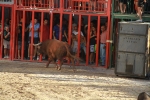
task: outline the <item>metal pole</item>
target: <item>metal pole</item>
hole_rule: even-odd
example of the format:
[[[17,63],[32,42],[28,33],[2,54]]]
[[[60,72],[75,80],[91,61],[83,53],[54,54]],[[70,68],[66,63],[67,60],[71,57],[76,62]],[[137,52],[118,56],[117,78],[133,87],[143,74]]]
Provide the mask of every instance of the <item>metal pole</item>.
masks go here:
[[[90,29],[91,25],[90,27],[91,17],[91,15],[88,15],[88,27],[87,36],[87,40],[86,53],[86,65],[88,65],[89,59],[89,54],[90,42],[90,33],[91,27]]]
[[[63,6],[62,5],[64,1],[65,0],[60,0],[60,22],[59,33],[60,31],[59,35],[59,39],[61,42],[62,38],[62,21],[63,13],[62,15],[63,11]]]
[[[69,19],[68,32],[68,41],[69,45],[71,45],[71,41],[72,33],[72,14],[69,14]]]
[[[100,20],[101,22],[100,17],[99,15],[98,17],[97,30],[97,41],[96,45],[97,43],[96,48],[96,66],[98,66],[99,60],[99,56],[100,52],[99,54],[100,48],[99,50],[100,46]]]
[[[33,45],[34,33],[34,11],[32,11],[32,26],[31,37],[30,50],[30,62],[33,58]]]
[[[14,21],[13,25],[14,23],[13,27],[14,29],[12,35],[13,40],[11,41],[13,41],[12,50],[12,60],[14,60],[15,54],[14,55],[15,51],[15,31],[16,19],[16,9],[14,9],[14,12],[13,23]]]
[[[107,13],[108,20],[107,31],[106,40],[110,40],[110,23],[111,25],[110,20],[111,22],[110,18],[111,12],[110,13],[111,7],[111,0],[108,0],[108,6],[107,10],[108,8]],[[109,64],[109,60],[110,56],[110,54],[109,56],[110,52],[112,52],[110,49],[110,42],[106,42],[106,63],[105,68],[108,68]],[[109,50],[110,50],[110,51],[109,52]]]
[[[79,14],[78,25],[78,50],[77,55],[79,58],[80,54],[80,46],[81,40],[80,42],[81,35],[80,37],[81,33],[81,14]]]
[[[1,31],[2,32],[1,37],[1,45],[0,50],[1,48],[0,55],[0,59],[2,59],[3,49],[3,37],[4,25],[4,6],[2,6],[2,18]]]
[[[53,37],[53,13],[54,12],[50,11],[50,39],[54,38]]]
[[[43,40],[43,24],[44,14],[45,13],[41,12],[41,25],[40,29],[41,27],[40,32],[40,42],[44,41]],[[42,56],[40,54],[40,62],[42,60]]]
[[[25,59],[24,58],[24,51],[25,47],[24,49],[25,45],[23,44],[25,44],[24,40],[25,42],[25,16],[26,18],[25,14],[25,10],[23,10],[22,25],[22,34],[21,32],[22,36],[22,46],[21,50],[22,48],[21,53],[21,60]]]

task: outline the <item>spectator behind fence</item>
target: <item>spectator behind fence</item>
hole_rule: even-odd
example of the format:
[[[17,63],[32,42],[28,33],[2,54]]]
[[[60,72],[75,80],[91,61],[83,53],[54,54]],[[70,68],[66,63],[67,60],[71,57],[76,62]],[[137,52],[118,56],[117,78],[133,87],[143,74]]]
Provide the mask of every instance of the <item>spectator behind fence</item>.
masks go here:
[[[73,49],[73,52],[76,53],[77,53],[78,47],[78,27],[76,25],[74,28],[73,35],[72,36],[74,40],[72,45]],[[81,34],[80,41],[81,39],[80,44],[80,48],[84,50],[85,56],[86,54],[86,49],[85,44],[86,46],[86,41],[84,36],[82,32],[80,30],[80,36]]]
[[[74,31],[74,27],[78,25],[75,23],[75,20],[72,16],[72,33]]]
[[[48,40],[50,38],[50,26],[48,25],[48,19],[46,18],[44,19],[44,23],[43,23],[43,31],[42,32],[41,31],[39,32],[39,36],[41,36],[42,33],[42,42]],[[48,57],[45,55],[42,56],[42,59],[46,59]],[[39,56],[37,57],[37,60],[39,60]],[[40,38],[41,38],[41,37]]]
[[[34,20],[34,33],[32,33],[32,27],[33,27],[32,23],[30,23],[29,28],[29,37],[28,41],[29,45],[28,52],[28,60],[30,56],[33,56],[33,59],[36,60],[36,55],[37,47],[36,49],[33,45],[33,55],[30,55],[31,45],[31,38],[32,34],[34,34],[33,37],[33,44],[37,44],[39,41],[39,33],[40,23],[39,25],[38,21],[36,17]]]
[[[66,19],[64,17],[63,22],[63,26],[62,24],[63,30],[63,31],[62,34],[63,32],[62,37],[62,41],[67,42],[68,42],[68,23]]]
[[[4,26],[9,26],[9,20],[10,19],[6,18],[4,24]]]
[[[4,52],[4,58],[9,58],[9,54],[10,44],[10,35],[9,26],[5,26],[5,28],[3,34],[3,38]]]
[[[106,35],[107,33],[105,25],[101,26],[102,35],[101,33],[100,37],[100,56],[101,62],[101,66],[105,66],[105,62],[106,52]]]
[[[120,11],[122,14],[126,12],[126,10],[127,0],[119,0]]]
[[[142,22],[142,18],[143,8],[144,4],[143,3],[147,1],[145,0],[138,0],[138,14],[136,15],[140,18],[136,21],[138,21]]]
[[[60,22],[58,20],[57,24],[53,27],[53,38],[59,40],[60,30]],[[66,31],[66,30],[62,25],[62,38],[65,36],[67,36]]]
[[[21,57],[20,54],[21,56],[21,52],[22,40],[22,19],[21,19],[18,25],[17,31],[18,35],[18,59],[22,58]]]
[[[48,24],[48,19],[45,18],[44,20],[43,27],[43,31],[39,33],[39,35],[40,37],[42,33],[42,41],[45,41],[49,39],[50,35],[50,26]]]
[[[94,63],[95,51],[96,37],[96,27],[93,26],[90,33],[90,62],[88,63],[93,64]]]

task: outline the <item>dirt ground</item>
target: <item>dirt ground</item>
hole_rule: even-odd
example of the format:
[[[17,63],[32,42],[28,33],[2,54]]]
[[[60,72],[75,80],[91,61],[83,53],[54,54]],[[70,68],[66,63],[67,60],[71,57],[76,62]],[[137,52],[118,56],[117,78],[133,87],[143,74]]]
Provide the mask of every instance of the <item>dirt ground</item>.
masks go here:
[[[49,67],[50,68],[44,68],[45,63],[37,63],[13,61],[7,61],[1,60],[0,63],[0,100],[136,100],[139,93],[144,91],[148,93],[150,93],[150,81],[141,79],[129,78],[121,77],[117,77],[113,74],[113,70],[112,69],[108,71],[108,70],[101,68],[95,68],[84,66],[81,67],[77,66],[77,72],[73,74],[72,68],[66,65],[63,66],[61,71],[57,71],[52,63]]]

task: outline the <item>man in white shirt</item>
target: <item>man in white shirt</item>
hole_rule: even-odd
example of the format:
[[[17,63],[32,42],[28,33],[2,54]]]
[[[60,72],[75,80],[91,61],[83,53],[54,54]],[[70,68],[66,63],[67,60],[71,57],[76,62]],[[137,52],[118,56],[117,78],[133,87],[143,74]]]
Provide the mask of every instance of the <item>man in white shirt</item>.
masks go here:
[[[78,27],[76,26],[75,25],[73,33],[73,37],[77,38],[75,40],[74,38],[73,45],[74,43],[73,48],[73,52],[75,52],[76,53],[78,49],[77,50],[78,46]],[[85,54],[86,54],[86,45],[85,47],[86,42],[85,38],[82,32],[80,33],[81,37],[80,39],[81,39],[80,43],[81,41],[80,48],[82,48],[83,49]]]

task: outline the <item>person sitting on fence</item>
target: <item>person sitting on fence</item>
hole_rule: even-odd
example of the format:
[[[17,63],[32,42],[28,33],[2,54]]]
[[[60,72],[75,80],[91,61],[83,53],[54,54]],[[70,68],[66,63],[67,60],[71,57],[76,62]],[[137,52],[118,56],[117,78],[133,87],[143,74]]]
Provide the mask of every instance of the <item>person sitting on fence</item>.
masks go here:
[[[3,38],[4,52],[4,58],[9,58],[9,54],[10,44],[10,35],[9,26],[5,26],[5,28],[3,34]]]
[[[142,18],[143,8],[144,4],[143,3],[147,1],[145,0],[138,0],[138,11],[137,16],[140,18],[136,21],[138,21],[142,22]]]
[[[120,10],[120,11],[122,14],[126,12],[126,10],[127,0],[119,0]]]
[[[96,4],[98,0],[90,0],[90,10],[96,11],[94,10],[96,10]]]

